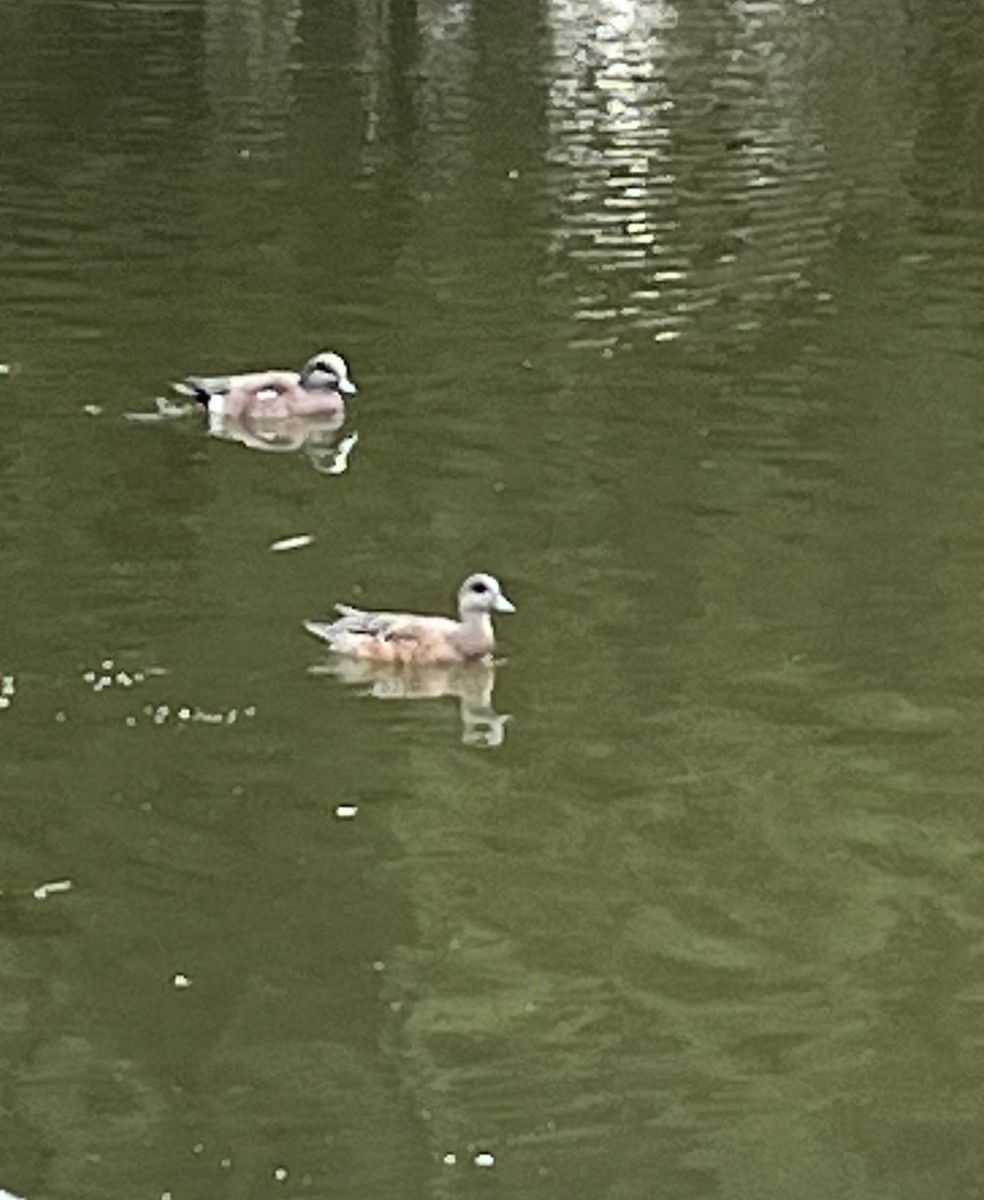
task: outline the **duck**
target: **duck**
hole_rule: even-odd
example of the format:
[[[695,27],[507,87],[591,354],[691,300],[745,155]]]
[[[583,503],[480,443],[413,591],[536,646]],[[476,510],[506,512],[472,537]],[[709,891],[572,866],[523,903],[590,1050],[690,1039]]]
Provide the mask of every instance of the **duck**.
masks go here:
[[[273,370],[211,377],[190,376],[172,385],[177,393],[205,405],[211,416],[243,420],[282,420],[290,417],[333,419],[340,424],[345,414],[345,396],[355,395],[358,389],[350,376],[348,365],[342,355],[332,351],[322,351],[310,358],[299,371]]]
[[[517,609],[506,596],[498,580],[488,573],[474,573],[464,580],[458,592],[458,619],[442,616],[364,610],[345,604],[335,604],[339,617],[332,621],[304,621],[306,630],[326,643],[333,654],[376,662],[438,666],[477,661],[490,662],[495,647],[492,613],[514,613]]]

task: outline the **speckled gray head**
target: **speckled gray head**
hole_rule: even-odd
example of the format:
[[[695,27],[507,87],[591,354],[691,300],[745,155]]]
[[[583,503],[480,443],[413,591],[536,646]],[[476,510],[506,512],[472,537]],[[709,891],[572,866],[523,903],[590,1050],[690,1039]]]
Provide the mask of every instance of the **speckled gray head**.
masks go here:
[[[358,389],[349,376],[349,369],[345,359],[339,353],[324,351],[312,357],[304,366],[300,374],[302,384],[306,389],[333,391],[346,395],[355,395]]]
[[[513,613],[517,610],[502,591],[499,581],[492,575],[485,573],[476,573],[466,578],[459,591],[458,597],[460,614],[471,612],[486,612]]]

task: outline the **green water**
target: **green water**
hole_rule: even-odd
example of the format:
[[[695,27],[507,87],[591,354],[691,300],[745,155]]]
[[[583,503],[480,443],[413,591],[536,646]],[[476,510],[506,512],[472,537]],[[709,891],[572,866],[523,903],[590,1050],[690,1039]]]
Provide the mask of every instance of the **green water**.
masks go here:
[[[984,531],[984,152],[983,16],[976,1],[461,0],[0,1],[0,364],[0,927],[0,1187],[28,1200],[215,1200],[219,1197],[684,1200],[973,1198],[984,1176],[981,933],[984,928]],[[360,386],[348,427],[360,435],[343,474],[321,474],[303,451],[267,454],[209,436],[204,419],[133,423],[172,378],[189,372],[294,365],[324,346],[344,351]],[[340,601],[442,612],[471,570],[495,572],[519,611],[499,621],[500,661],[490,675],[433,681],[409,698],[392,679],[339,678],[300,625]],[[271,544],[301,534],[314,541],[277,554]]]

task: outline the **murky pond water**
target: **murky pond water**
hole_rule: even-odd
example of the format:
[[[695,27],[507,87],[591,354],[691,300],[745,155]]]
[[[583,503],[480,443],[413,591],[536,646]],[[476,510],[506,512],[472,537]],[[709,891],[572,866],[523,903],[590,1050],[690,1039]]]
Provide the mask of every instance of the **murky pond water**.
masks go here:
[[[982,1180],[984,743],[984,241],[984,17],[977,1],[661,0],[174,0],[0,2],[0,733],[0,1187],[26,1198],[471,1197],[493,1187],[524,1198],[972,1196]],[[358,383],[343,471],[316,437],[210,437],[205,417],[133,422],[186,371],[296,365],[324,345],[346,352]],[[497,665],[418,676],[338,668],[301,629],[337,601],[444,612],[472,570],[497,573],[519,611],[500,620]]]

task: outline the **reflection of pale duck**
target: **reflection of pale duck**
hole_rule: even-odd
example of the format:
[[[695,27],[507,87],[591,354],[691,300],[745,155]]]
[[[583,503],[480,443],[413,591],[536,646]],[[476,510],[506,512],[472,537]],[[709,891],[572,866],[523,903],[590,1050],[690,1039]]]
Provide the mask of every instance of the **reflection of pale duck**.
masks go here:
[[[463,743],[470,745],[490,748],[502,745],[509,716],[495,712],[493,705],[495,666],[490,662],[480,660],[448,666],[424,666],[417,664],[379,662],[334,656],[311,669],[312,673],[333,675],[349,686],[364,688],[367,694],[377,699],[418,700],[453,696],[459,699]]]
[[[311,633],[325,641],[332,652],[348,657],[386,663],[411,663],[425,665],[446,665],[489,658],[494,650],[495,640],[491,614],[495,612],[510,613],[516,610],[502,592],[499,582],[491,575],[479,573],[466,578],[458,593],[459,618],[365,611],[345,605],[335,605],[340,617],[332,622],[308,621],[304,625]]]
[[[241,420],[281,420],[289,418],[309,418],[332,419],[340,425],[345,413],[344,395],[356,394],[357,388],[350,378],[347,364],[342,356],[333,352],[321,352],[309,360],[299,372],[276,370],[225,376],[190,376],[174,385],[176,392],[206,405],[210,414]]]
[[[343,473],[348,465],[348,459],[359,439],[356,432],[338,438],[339,427],[343,420],[342,416],[273,418],[244,414],[241,418],[219,413],[209,412],[209,433],[214,437],[239,443],[251,449],[273,453],[302,451],[319,473],[335,475]]]

